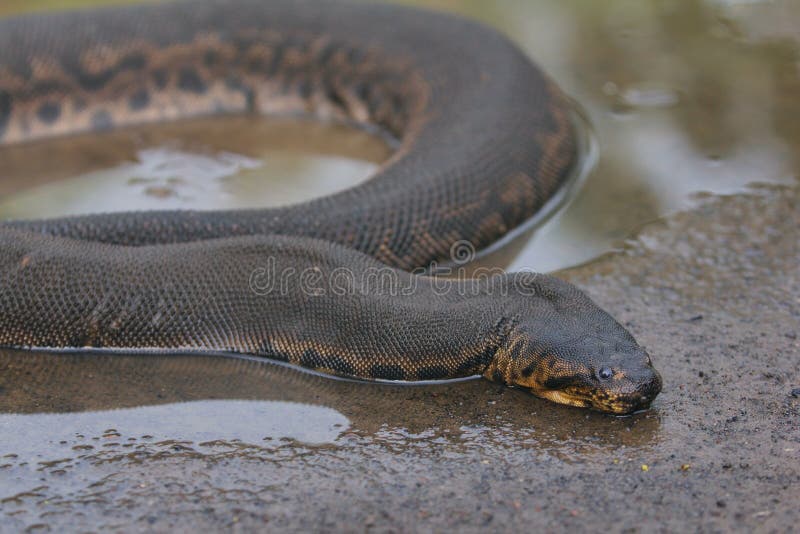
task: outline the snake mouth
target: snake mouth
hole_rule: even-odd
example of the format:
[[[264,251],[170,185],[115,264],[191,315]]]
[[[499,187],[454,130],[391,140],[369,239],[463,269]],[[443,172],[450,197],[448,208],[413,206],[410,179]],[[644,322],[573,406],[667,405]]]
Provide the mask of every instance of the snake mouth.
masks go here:
[[[586,408],[605,413],[617,415],[628,415],[648,408],[654,397],[640,394],[627,395],[598,390],[590,390],[573,386],[562,389],[536,392],[536,395],[557,403],[582,408]]]
[[[662,388],[662,377],[651,365],[642,367],[630,367],[621,372],[619,378],[607,380],[574,376],[548,382],[552,386],[536,394],[558,403],[585,408],[616,415],[626,415],[647,410]]]

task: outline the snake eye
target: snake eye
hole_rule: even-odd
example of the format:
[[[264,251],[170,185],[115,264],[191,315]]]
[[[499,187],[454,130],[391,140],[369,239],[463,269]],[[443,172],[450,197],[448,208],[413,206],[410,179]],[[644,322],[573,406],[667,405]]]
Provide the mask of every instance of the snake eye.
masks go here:
[[[613,375],[613,370],[608,367],[601,367],[598,372],[598,376],[602,379],[608,379],[612,377]]]

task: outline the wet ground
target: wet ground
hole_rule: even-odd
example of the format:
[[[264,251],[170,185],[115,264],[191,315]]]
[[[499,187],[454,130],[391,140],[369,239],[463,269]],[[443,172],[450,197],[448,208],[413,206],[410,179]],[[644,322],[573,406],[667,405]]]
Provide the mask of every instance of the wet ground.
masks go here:
[[[800,10],[792,2],[644,2],[516,1],[439,1],[438,6],[474,15],[508,31],[588,110],[600,148],[599,164],[568,209],[531,238],[520,240],[490,262],[548,270],[600,259],[560,272],[622,321],[650,352],[666,383],[651,411],[623,419],[562,407],[481,380],[422,387],[379,386],[323,379],[261,362],[218,358],[62,357],[0,352],[0,530],[171,530],[279,528],[394,531],[459,529],[656,531],[675,530],[785,532],[800,522],[800,187],[797,178],[800,107]],[[100,139],[86,138],[0,152],[0,217],[91,211],[97,205],[173,207],[285,202],[306,190],[320,195],[365,178],[386,153],[383,145],[360,134],[328,127],[235,120],[147,130]]]

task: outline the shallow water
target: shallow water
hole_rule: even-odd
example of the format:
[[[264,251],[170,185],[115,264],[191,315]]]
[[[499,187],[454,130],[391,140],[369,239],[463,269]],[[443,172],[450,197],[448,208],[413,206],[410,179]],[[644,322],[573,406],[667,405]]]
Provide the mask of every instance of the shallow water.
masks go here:
[[[532,399],[529,395],[478,379],[425,386],[371,384],[325,378],[267,362],[223,357],[55,355],[0,350],[0,425],[4,436],[0,453],[0,477],[6,476],[3,496],[8,514],[29,508],[22,488],[43,487],[39,491],[62,498],[84,490],[86,476],[99,480],[121,476],[130,465],[178,455],[213,461],[256,458],[297,470],[297,458],[327,455],[334,457],[393,454],[420,455],[431,460],[466,456],[521,461],[581,463],[596,457],[617,463],[638,461],[659,445],[661,420],[657,411],[621,418],[567,408]]]
[[[639,2],[527,1],[486,2],[429,0],[413,3],[459,12],[485,21],[507,32],[586,109],[600,147],[600,162],[570,207],[557,220],[532,236],[527,234],[492,263],[550,271],[584,262],[615,248],[644,223],[694,204],[699,195],[743,193],[751,183],[794,183],[799,132],[795,122],[800,104],[794,96],[800,84],[796,63],[798,5],[791,2],[740,2],[685,0],[648,4]],[[131,209],[222,208],[273,205],[329,194],[365,180],[390,151],[378,140],[348,129],[283,121],[236,118],[139,129],[110,136],[88,136],[1,151],[0,168],[4,179],[0,189],[0,218],[29,217]],[[0,9],[0,14],[22,11],[27,4],[13,2]],[[68,5],[92,4],[85,0]]]
[[[395,480],[422,464],[437,473],[451,463],[470,467],[470,478],[451,466],[453,480],[476,481],[490,500],[536,465],[568,497],[571,488],[556,484],[564,476],[585,480],[624,470],[620,499],[631,499],[654,484],[642,477],[641,466],[680,448],[665,462],[672,471],[685,464],[712,462],[716,455],[736,457],[727,474],[755,461],[737,457],[720,434],[701,451],[695,430],[709,425],[700,411],[676,415],[677,401],[657,401],[650,412],[622,419],[556,406],[481,380],[417,387],[362,384],[323,379],[267,363],[210,357],[115,357],[34,355],[0,351],[0,501],[7,518],[23,526],[47,525],[83,507],[135,504],[180,496],[176,510],[215,495],[231,495],[216,504],[250,509],[245,491],[268,493],[270,488],[319,476],[318,491],[333,494],[337,470],[356,457],[380,486],[365,486],[362,494],[403,496],[412,491]],[[752,183],[796,187],[800,149],[800,4],[790,1],[673,0],[664,2],[560,0],[428,0],[416,3],[471,15],[506,31],[585,108],[600,148],[599,162],[569,206],[534,235],[525,235],[487,260],[497,265],[550,271],[582,263],[619,248],[643,224],[708,202],[719,195],[762,194]],[[390,152],[381,141],[345,128],[265,119],[229,118],[82,137],[0,150],[0,217],[31,217],[123,209],[202,208],[273,205],[330,193],[364,180]],[[244,488],[234,474],[210,481],[203,474],[219,464],[253,482],[247,471],[270,465],[270,477],[260,489]],[[794,445],[775,439],[769,452],[776,462],[796,460]],[[166,496],[148,489],[147,466],[164,470]],[[739,405],[709,406],[721,414],[718,429],[735,424]],[[743,449],[769,441],[755,421]],[[452,504],[460,497],[423,481],[425,491]],[[702,372],[691,390],[717,395]],[[0,13],[24,10],[26,2],[5,2]],[[522,485],[519,500],[536,499],[532,488]],[[611,310],[635,323],[639,318],[626,308]],[[575,512],[567,505],[549,516],[566,517]],[[127,477],[138,472],[145,487]],[[659,242],[647,242],[648,250],[659,251]],[[671,353],[673,347],[656,347],[654,352]]]

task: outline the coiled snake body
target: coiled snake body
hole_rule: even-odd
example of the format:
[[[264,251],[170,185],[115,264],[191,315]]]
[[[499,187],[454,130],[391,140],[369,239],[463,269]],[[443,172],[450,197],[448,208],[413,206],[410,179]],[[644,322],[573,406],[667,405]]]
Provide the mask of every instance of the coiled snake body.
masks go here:
[[[408,272],[449,258],[452,245],[463,240],[482,250],[530,218],[559,190],[578,157],[567,101],[556,86],[502,35],[481,25],[447,15],[385,5],[299,0],[203,0],[0,19],[0,143],[6,144],[130,125],[225,113],[297,114],[369,127],[399,141],[399,148],[368,182],[338,194],[283,208],[211,212],[189,211],[136,212],[1,223],[0,236],[0,346],[54,350],[205,351],[263,356],[338,375],[365,379],[426,380],[481,375],[562,403],[622,413],[648,406],[662,385],[647,356],[626,330],[571,285],[548,276],[505,274],[471,280],[441,280]]]

